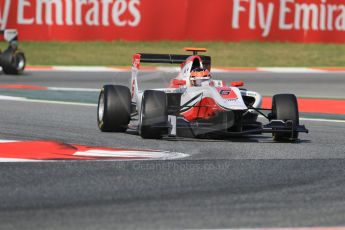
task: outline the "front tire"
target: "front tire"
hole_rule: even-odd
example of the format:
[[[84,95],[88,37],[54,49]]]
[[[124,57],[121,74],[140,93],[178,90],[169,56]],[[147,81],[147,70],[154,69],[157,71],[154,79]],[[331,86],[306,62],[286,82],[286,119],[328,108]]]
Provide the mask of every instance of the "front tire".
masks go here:
[[[3,71],[5,74],[16,75],[22,74],[25,68],[26,64],[26,60],[25,56],[23,52],[15,52],[11,58],[10,62],[5,64],[3,67]]]
[[[167,102],[167,98],[165,92],[150,90],[144,92],[142,100],[141,109],[139,116],[139,133],[142,138],[147,139],[160,139],[164,133],[167,133],[168,128],[164,127],[168,124]]]
[[[272,113],[273,119],[287,121],[287,120],[291,120],[292,121],[294,126],[300,125],[299,124],[299,117],[298,104],[296,96],[292,94],[277,94],[279,95],[274,95],[272,101]],[[273,133],[273,139],[276,141],[288,141],[292,139],[290,138],[297,139],[298,137],[298,132],[295,132],[292,134],[289,132],[285,133]]]
[[[126,131],[131,118],[131,96],[130,91],[127,87],[118,85],[105,85],[102,89],[99,96],[97,117],[98,125],[99,129],[103,132],[124,132]]]

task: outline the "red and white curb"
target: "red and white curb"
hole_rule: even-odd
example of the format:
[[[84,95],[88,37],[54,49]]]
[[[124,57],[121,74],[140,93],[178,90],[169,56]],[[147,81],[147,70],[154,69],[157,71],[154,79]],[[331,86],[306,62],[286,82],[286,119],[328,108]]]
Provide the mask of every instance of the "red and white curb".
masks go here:
[[[254,72],[273,73],[338,73],[345,73],[345,67],[323,68],[315,67],[311,68],[297,67],[298,68],[292,67],[214,67],[211,72],[218,73]],[[115,67],[93,66],[27,66],[25,71],[38,71],[75,72],[128,72],[132,69],[129,67]],[[141,71],[149,71],[172,72],[177,72],[181,69],[178,67],[143,67]]]
[[[28,162],[37,161],[72,161],[70,160],[79,161],[118,161],[141,160],[169,160],[185,158],[189,156],[188,154],[156,150],[130,149],[121,148],[99,147],[61,143],[63,142],[51,141],[24,141],[0,140],[0,162],[21,162],[30,161]]]

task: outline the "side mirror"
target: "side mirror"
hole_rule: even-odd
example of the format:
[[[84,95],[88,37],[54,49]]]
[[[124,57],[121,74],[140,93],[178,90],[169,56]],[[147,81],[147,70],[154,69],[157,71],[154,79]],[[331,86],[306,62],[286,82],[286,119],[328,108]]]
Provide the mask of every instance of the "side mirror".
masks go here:
[[[180,88],[178,87],[182,86],[186,85],[186,81],[184,80],[177,79],[173,79],[170,84],[170,87],[173,88]]]
[[[229,83],[232,85],[230,86],[236,87],[240,87],[244,86],[244,82],[242,81],[236,81]]]

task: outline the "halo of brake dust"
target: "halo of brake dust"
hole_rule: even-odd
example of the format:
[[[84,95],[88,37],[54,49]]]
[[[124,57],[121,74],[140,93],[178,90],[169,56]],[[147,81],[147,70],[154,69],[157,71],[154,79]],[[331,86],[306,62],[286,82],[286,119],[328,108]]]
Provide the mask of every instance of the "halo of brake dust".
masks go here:
[[[189,156],[188,154],[156,150],[127,149],[119,148],[97,147],[63,143],[54,141],[8,141],[0,140],[0,162],[47,161],[118,161],[141,160],[167,160],[183,158]]]

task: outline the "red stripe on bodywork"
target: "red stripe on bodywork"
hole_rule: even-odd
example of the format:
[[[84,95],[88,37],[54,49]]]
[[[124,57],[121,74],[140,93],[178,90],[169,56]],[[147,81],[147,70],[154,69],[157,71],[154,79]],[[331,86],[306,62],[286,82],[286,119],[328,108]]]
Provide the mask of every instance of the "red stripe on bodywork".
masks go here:
[[[29,85],[20,85],[14,84],[16,85],[7,84],[9,85],[0,85],[0,89],[21,89],[38,90],[48,90],[48,87],[43,86]]]
[[[323,99],[300,98],[299,98],[298,101],[299,108],[299,112],[314,113],[335,114],[345,115],[345,100]],[[261,107],[265,108],[270,109],[272,104],[272,98],[265,97],[264,99],[263,97],[263,106]]]
[[[217,110],[218,111],[225,111],[221,107],[217,105],[214,99],[209,97],[204,97],[206,98],[203,98],[187,111],[182,113],[183,117],[189,121],[191,121],[199,119],[208,119],[214,116]]]

